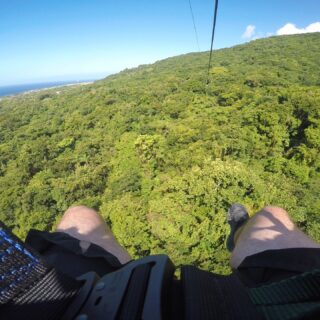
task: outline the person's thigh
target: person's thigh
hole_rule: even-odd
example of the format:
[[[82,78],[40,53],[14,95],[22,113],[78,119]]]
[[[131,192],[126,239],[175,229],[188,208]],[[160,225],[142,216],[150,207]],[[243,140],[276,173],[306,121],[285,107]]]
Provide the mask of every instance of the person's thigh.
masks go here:
[[[252,217],[248,221],[241,231],[236,241],[235,247],[231,256],[230,263],[232,268],[236,269],[246,257],[268,250],[275,250],[291,248],[320,248],[320,245],[311,239],[296,226],[290,218],[288,213],[283,208],[268,206],[263,209]]]
[[[117,270],[123,266],[116,257],[98,245],[92,244],[84,251],[79,240],[63,232],[53,232],[53,233],[35,230],[30,230],[26,239],[26,244],[38,252],[46,263],[52,267],[74,278],[75,278],[88,272],[94,272],[101,276]]]
[[[99,214],[93,209],[83,206],[77,206],[67,209],[57,227],[57,231],[60,232],[66,233],[74,238],[79,239],[81,247],[84,251],[88,248],[90,244],[98,245],[118,258],[119,261],[123,264],[131,260],[131,258],[127,250],[120,245],[111,230]]]

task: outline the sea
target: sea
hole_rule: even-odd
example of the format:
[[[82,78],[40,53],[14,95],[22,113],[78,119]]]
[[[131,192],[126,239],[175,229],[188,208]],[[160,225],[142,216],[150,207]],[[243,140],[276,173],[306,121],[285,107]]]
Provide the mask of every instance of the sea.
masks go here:
[[[0,86],[0,97],[14,95],[30,91],[43,89],[67,85],[90,82],[94,82],[91,80],[85,80],[81,81],[59,81],[55,82],[37,83],[30,84],[16,85],[4,86]]]

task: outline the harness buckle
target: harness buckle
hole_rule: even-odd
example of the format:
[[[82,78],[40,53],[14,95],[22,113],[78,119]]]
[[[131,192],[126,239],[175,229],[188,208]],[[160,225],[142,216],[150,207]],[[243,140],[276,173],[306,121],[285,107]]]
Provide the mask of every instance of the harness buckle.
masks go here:
[[[117,271],[108,274],[102,277],[95,285],[85,303],[75,319],[93,319],[98,320],[102,319],[106,320],[121,319],[146,319],[159,320],[167,318],[168,310],[168,294],[173,277],[175,267],[167,255],[154,255],[135,261],[129,263]]]

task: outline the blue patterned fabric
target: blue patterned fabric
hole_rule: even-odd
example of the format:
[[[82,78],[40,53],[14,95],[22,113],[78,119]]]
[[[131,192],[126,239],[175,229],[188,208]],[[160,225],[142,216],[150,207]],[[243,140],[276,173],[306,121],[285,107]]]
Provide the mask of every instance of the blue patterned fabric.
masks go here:
[[[0,222],[0,304],[4,304],[14,297],[15,295],[31,286],[36,281],[46,273],[47,269],[40,260],[37,254],[26,248],[22,242],[16,237]]]

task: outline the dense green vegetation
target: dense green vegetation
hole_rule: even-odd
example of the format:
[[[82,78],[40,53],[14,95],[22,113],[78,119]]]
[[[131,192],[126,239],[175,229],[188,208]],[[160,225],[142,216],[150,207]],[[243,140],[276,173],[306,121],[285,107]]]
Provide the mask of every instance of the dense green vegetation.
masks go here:
[[[225,222],[225,215],[231,203],[240,202],[247,206],[251,214],[266,204],[280,205],[287,209],[295,221],[315,239],[320,240],[320,33],[262,39],[228,49],[214,51],[214,64],[210,72],[210,82],[206,86],[206,67],[208,53],[187,54],[122,72],[90,85],[73,88],[54,89],[2,99],[0,105],[0,219],[12,227],[17,234],[24,238],[29,228],[51,230],[65,209],[74,204],[84,204],[98,209],[107,221],[120,241],[134,257],[163,252],[169,254],[176,264],[193,263],[205,269],[226,273],[228,269],[228,255],[224,247],[228,227]]]

